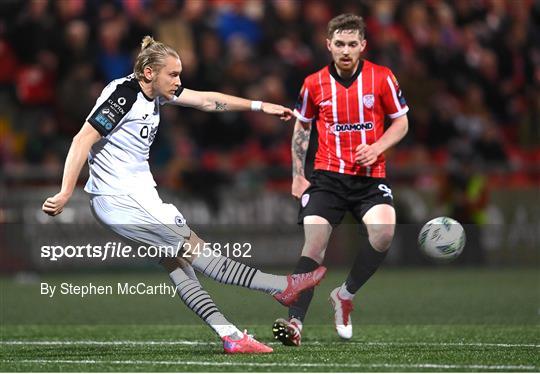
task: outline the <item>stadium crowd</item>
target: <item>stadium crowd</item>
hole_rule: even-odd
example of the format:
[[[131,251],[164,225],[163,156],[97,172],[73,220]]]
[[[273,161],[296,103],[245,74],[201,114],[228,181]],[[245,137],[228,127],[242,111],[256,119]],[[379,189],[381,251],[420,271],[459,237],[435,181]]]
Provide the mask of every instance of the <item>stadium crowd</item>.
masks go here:
[[[397,179],[415,176],[414,183],[420,185],[432,183],[417,172],[444,167],[449,176],[463,174],[464,168],[479,165],[485,170],[511,171],[512,178],[500,177],[499,183],[538,183],[540,156],[540,3],[530,0],[431,0],[421,1],[227,0],[31,0],[27,1],[7,0],[2,2],[0,26],[0,163],[4,176],[53,176],[57,182],[72,136],[77,132],[107,81],[129,74],[142,37],[149,34],[178,50],[183,63],[182,81],[184,86],[199,90],[212,90],[293,106],[304,77],[330,61],[325,41],[327,21],[338,13],[352,12],[363,16],[367,24],[367,59],[390,67],[398,78],[411,109],[409,136],[390,154],[392,171]],[[165,106],[151,161],[161,186],[203,193],[222,185],[277,187],[289,188],[292,121],[285,125],[273,118],[255,113],[229,113],[216,115]]]

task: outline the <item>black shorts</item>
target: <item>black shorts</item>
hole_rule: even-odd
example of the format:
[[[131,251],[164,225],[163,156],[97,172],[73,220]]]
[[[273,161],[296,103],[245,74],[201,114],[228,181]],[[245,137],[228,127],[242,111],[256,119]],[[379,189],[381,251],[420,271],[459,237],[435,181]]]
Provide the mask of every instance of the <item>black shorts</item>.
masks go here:
[[[334,226],[338,225],[342,220],[347,211],[351,211],[356,220],[362,223],[362,218],[371,207],[381,204],[387,204],[393,206],[393,198],[391,188],[385,178],[377,178],[361,176],[356,176],[320,170],[315,170],[310,178],[311,186],[305,191],[300,200],[300,209],[298,219],[298,223],[302,225],[304,217],[312,215],[320,216],[326,219]]]

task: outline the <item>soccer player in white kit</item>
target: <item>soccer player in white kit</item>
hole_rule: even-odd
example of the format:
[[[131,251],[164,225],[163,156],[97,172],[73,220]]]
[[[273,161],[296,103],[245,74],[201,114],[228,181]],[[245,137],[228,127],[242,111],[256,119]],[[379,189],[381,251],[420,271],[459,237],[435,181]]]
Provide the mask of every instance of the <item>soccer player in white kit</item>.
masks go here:
[[[180,77],[182,67],[178,52],[146,35],[142,42],[141,50],[136,60],[133,74],[113,81],[106,86],[80,131],[73,139],[65,164],[61,191],[54,196],[47,198],[42,207],[44,212],[53,216],[60,214],[73,192],[84,161],[88,158],[90,176],[84,190],[90,194],[91,211],[101,224],[127,239],[138,243],[173,248],[183,245],[184,254],[164,253],[161,261],[183,302],[214,330],[223,340],[225,353],[267,353],[273,350],[240,330],[222,315],[208,293],[203,289],[195,274],[194,269],[221,283],[241,286],[271,294],[282,304],[289,305],[295,301],[301,291],[313,287],[320,282],[326,271],[322,266],[310,273],[285,276],[268,274],[227,257],[204,254],[194,250],[203,247],[204,242],[190,229],[182,215],[174,205],[163,203],[159,196],[148,164],[149,152],[160,122],[160,104],[174,104],[213,112],[255,110],[289,120],[293,114],[291,110],[279,105],[254,101],[215,92],[199,92],[182,87]]]

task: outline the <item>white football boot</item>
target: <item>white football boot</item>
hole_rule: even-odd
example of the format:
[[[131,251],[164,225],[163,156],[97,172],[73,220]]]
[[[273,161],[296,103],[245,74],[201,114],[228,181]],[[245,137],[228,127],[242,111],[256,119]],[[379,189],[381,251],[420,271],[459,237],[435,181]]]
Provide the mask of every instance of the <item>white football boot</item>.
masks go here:
[[[353,310],[353,305],[352,300],[345,300],[340,298],[338,292],[340,290],[340,286],[331,292],[329,299],[332,305],[334,310],[334,314],[335,326],[337,333],[342,339],[351,339],[353,334],[352,323],[350,315]]]

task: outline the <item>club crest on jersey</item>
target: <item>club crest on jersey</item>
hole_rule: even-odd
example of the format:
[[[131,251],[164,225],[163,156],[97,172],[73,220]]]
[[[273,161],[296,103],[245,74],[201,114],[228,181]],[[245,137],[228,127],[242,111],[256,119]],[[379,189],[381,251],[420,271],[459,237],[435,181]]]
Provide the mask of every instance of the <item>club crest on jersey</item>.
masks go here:
[[[374,95],[370,94],[363,96],[363,103],[366,108],[372,108],[374,104]]]
[[[374,126],[373,122],[365,122],[365,123],[343,124],[335,124],[331,126],[330,125],[330,130],[332,133],[347,132],[368,131],[373,130]]]
[[[302,207],[306,207],[309,201],[310,197],[310,195],[308,194],[303,194],[301,198],[301,203]]]
[[[185,218],[181,215],[179,215],[175,217],[175,224],[180,227],[184,226],[186,222]]]

